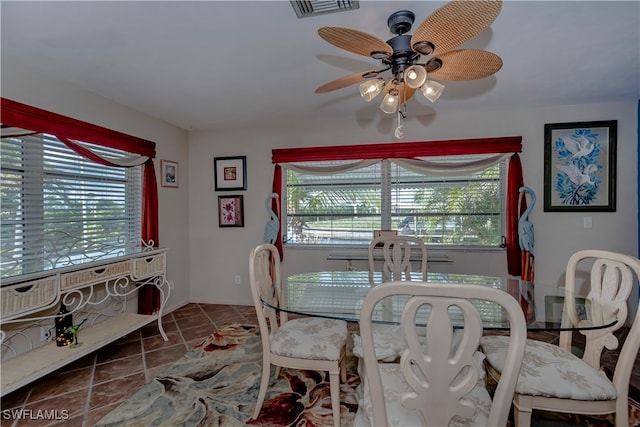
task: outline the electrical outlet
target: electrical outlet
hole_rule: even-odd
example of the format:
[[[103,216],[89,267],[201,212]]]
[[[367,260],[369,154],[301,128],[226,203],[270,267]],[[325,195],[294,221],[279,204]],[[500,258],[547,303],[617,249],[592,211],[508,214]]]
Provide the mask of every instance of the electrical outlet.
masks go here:
[[[50,334],[49,330],[43,327],[41,327],[40,330],[40,334],[41,342],[45,342],[49,340],[50,336]]]
[[[240,275],[236,275],[235,278],[235,283],[236,285],[240,285],[241,283],[241,277]]]

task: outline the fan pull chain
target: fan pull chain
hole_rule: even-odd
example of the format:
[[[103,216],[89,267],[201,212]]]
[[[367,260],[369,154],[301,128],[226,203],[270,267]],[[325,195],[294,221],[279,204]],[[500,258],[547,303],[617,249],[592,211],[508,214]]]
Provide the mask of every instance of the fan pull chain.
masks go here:
[[[403,103],[402,108],[399,108],[397,112],[397,126],[394,132],[394,134],[395,138],[399,140],[403,138],[404,136],[403,126],[401,120],[402,118],[406,118],[406,103]]]

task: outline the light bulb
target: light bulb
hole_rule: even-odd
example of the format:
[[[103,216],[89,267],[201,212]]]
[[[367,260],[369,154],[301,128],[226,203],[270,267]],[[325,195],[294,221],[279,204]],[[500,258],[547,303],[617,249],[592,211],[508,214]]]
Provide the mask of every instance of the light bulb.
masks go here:
[[[431,80],[425,82],[421,89],[421,91],[425,97],[433,103],[440,97],[445,87],[444,85],[438,82]]]
[[[373,79],[371,80],[367,80],[360,84],[359,88],[361,97],[367,102],[372,101],[382,90],[384,86],[384,81],[381,79]]]
[[[398,89],[391,89],[384,98],[380,106],[380,109],[387,114],[391,114],[397,111],[398,103],[399,99],[398,94]]]
[[[407,86],[411,88],[416,89],[423,85],[424,82],[426,81],[427,75],[426,69],[420,65],[412,65],[405,70],[404,79]]]

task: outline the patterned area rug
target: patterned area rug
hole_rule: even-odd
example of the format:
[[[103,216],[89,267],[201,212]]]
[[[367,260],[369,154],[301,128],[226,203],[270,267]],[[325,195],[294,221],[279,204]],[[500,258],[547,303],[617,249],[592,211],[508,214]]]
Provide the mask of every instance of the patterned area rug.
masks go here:
[[[97,426],[164,426],[168,427],[181,426],[332,426],[333,422],[328,378],[321,372],[284,369],[277,380],[272,369],[272,379],[259,418],[255,420],[250,420],[259,389],[262,366],[262,350],[258,327],[250,325],[232,325],[218,330],[154,380],[144,386],[125,402],[99,421]],[[355,388],[360,382],[356,372],[356,358],[349,353],[348,364],[348,382],[341,385],[341,426],[351,426],[358,406]]]
[[[262,355],[261,343],[258,328],[252,325],[231,325],[216,331],[162,374],[144,386],[126,401],[99,421],[97,426],[137,427],[156,426],[166,427],[187,426],[333,426],[328,376],[322,373],[314,371],[283,370],[280,377],[276,379],[272,369],[272,379],[259,417],[255,420],[250,419],[258,393],[261,375]],[[351,426],[358,407],[356,388],[361,382],[357,374],[357,361],[348,346],[347,361],[348,382],[341,385],[341,426]],[[566,427],[570,426],[613,427],[613,418],[609,416],[601,418],[559,414],[534,412],[533,427]],[[630,399],[630,426],[640,426],[640,407]]]

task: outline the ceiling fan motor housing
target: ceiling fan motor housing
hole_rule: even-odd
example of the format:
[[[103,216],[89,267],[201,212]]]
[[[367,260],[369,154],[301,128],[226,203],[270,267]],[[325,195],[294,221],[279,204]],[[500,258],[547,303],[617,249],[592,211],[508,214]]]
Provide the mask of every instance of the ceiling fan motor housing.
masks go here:
[[[411,36],[407,35],[399,35],[387,41],[387,43],[393,48],[393,53],[390,57],[383,59],[383,63],[388,64],[391,68],[393,74],[396,75],[402,72],[409,66],[415,63],[415,62],[420,56],[420,54],[414,51],[411,47]]]

